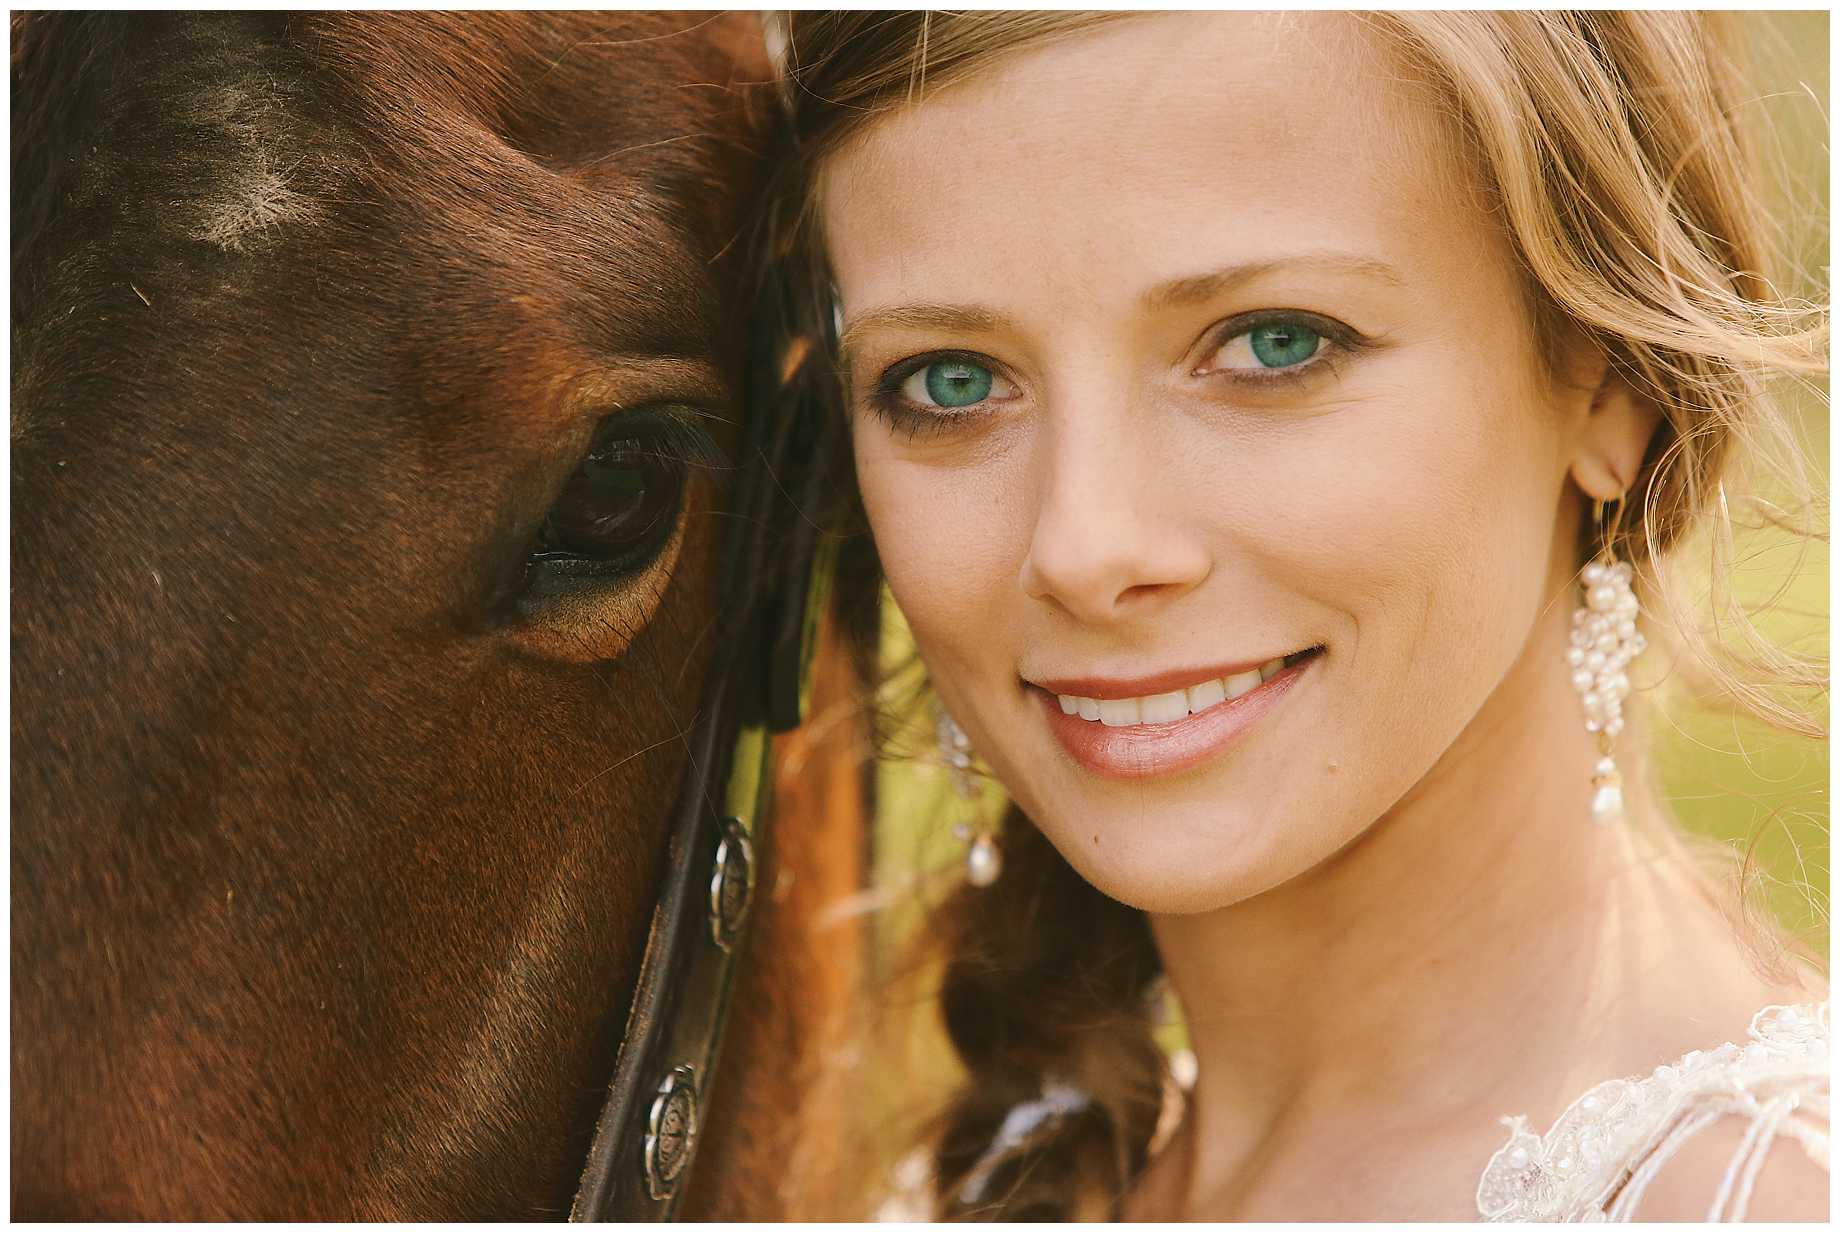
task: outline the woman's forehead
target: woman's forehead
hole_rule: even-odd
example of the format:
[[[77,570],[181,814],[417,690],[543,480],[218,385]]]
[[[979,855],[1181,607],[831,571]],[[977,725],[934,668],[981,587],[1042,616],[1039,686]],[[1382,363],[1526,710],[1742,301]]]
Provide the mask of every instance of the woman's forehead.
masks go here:
[[[1138,271],[1147,281],[1181,274],[1203,255],[1181,251],[1203,234],[1235,251],[1204,255],[1244,262],[1305,249],[1371,249],[1378,260],[1413,263],[1497,239],[1471,192],[1429,90],[1395,64],[1381,35],[1347,14],[1192,13],[1135,17],[994,61],[988,68],[873,122],[826,165],[821,191],[828,247],[843,280],[871,264],[883,275],[941,272],[936,258],[1051,248],[1109,279],[1108,258],[1168,261],[1169,271]]]

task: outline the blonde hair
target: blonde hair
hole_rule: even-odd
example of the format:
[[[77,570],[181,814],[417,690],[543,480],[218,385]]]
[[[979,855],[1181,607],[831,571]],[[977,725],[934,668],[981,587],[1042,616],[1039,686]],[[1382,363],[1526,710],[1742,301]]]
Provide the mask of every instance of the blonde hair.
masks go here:
[[[1779,291],[1745,128],[1727,18],[1702,12],[1391,12],[1360,15],[1438,96],[1439,114],[1472,162],[1520,262],[1538,343],[1550,366],[1579,333],[1662,415],[1612,549],[1635,564],[1645,609],[1675,641],[1682,681],[1702,701],[1717,699],[1785,731],[1825,736],[1826,658],[1773,643],[1730,586],[1735,523],[1727,481],[1738,458],[1771,471],[1790,500],[1758,501],[1763,519],[1825,538],[1825,503],[1817,502],[1791,422],[1774,402],[1771,380],[1825,374],[1826,311]],[[1106,1214],[1143,1162],[1156,1114],[1158,1072],[1143,1001],[1159,970],[1142,917],[1085,885],[1012,804],[1004,822],[1010,857],[1002,896],[963,894],[941,914],[953,929],[942,997],[949,1032],[971,1075],[942,1119],[936,1155],[940,1215]],[[790,289],[792,329],[835,345],[816,203],[825,163],[888,110],[913,105],[1021,50],[1072,37],[1133,14],[794,12],[779,27],[793,153],[767,200],[773,251]],[[960,1185],[989,1145],[1006,1109],[1059,1079],[1085,1088],[1094,1104],[1007,1164],[1003,1200],[966,1198]],[[1692,540],[1704,540],[1714,590],[1704,603],[1676,573],[1673,558]],[[1056,931],[1082,939],[1075,953],[1055,945]],[[834,406],[836,393],[813,387],[813,399]],[[1600,544],[1580,542],[1580,568]]]

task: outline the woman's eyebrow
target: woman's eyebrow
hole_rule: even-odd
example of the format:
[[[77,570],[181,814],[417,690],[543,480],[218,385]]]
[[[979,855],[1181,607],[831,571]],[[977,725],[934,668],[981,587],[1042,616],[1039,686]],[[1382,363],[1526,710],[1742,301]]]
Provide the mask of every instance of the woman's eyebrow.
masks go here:
[[[901,328],[958,333],[990,333],[999,330],[1006,322],[1001,315],[988,309],[973,306],[931,303],[917,303],[869,310],[851,320],[839,339],[839,353],[847,370],[854,346],[864,335],[878,328]]]
[[[1376,259],[1352,254],[1323,253],[1291,256],[1246,262],[1206,274],[1171,280],[1149,290],[1144,297],[1146,307],[1155,309],[1190,305],[1211,299],[1242,283],[1271,272],[1288,269],[1317,270],[1368,277],[1397,286],[1404,284],[1404,278],[1396,268]]]

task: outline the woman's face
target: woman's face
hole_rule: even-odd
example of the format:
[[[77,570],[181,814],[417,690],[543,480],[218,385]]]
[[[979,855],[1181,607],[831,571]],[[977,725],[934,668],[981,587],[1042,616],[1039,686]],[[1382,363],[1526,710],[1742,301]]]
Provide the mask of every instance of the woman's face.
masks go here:
[[[840,298],[858,474],[883,566],[941,696],[1010,792],[1083,876],[1111,895],[1149,910],[1191,911],[1239,901],[1309,869],[1363,832],[1427,777],[1517,673],[1562,676],[1569,513],[1563,501],[1579,400],[1543,375],[1509,244],[1478,202],[1427,101],[1354,20],[1338,15],[1189,15],[1136,18],[1020,55],[873,125],[826,166],[820,200]],[[1538,630],[1556,629],[1549,668]]]

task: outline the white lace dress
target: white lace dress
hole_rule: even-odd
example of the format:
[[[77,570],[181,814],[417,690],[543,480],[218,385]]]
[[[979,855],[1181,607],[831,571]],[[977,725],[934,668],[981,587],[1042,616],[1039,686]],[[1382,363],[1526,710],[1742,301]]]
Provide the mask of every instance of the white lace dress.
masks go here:
[[[1648,1187],[1672,1157],[1695,1135],[1728,1118],[1741,1119],[1747,1131],[1719,1180],[1707,1221],[1742,1221],[1761,1166],[1779,1139],[1790,1139],[1824,1170],[1829,1167],[1829,1005],[1824,1003],[1767,1007],[1753,1016],[1746,1043],[1695,1051],[1648,1074],[1603,1082],[1576,1099],[1543,1137],[1531,1130],[1524,1116],[1506,1117],[1509,1139],[1490,1159],[1476,1190],[1477,1213],[1483,1220],[1526,1222],[1631,1221]],[[960,1198],[975,1203],[992,1167],[1028,1142],[1033,1133],[1089,1103],[1083,1092],[1053,1084],[1041,1099],[1012,1108],[980,1166],[971,1172]],[[877,1220],[922,1221],[930,1219],[931,1160],[918,1148],[895,1168],[892,1191],[877,1213]],[[1182,1117],[1185,1090],[1194,1083],[1194,1055],[1184,1051],[1172,1057],[1172,1078],[1151,1152],[1168,1140]]]
[[[1645,1191],[1675,1153],[1701,1131],[1728,1118],[1739,1118],[1746,1128],[1738,1148],[1726,1166],[1705,1220],[1742,1221],[1758,1174],[1778,1138],[1790,1139],[1823,1169],[1829,1168],[1829,1003],[1816,1004],[1766,1007],[1752,1019],[1746,1044],[1727,1043],[1708,1051],[1696,1050],[1650,1074],[1603,1082],[1579,1097],[1543,1136],[1532,1131],[1523,1116],[1503,1118],[1510,1135],[1485,1168],[1475,1196],[1479,1215],[1489,1221],[1628,1221],[1636,1218]]]

